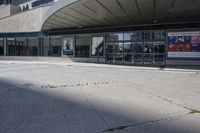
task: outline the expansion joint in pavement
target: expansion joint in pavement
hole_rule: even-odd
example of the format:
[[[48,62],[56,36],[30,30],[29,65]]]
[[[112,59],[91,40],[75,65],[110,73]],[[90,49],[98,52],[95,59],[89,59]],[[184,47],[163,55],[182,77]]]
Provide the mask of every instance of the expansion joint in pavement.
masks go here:
[[[188,113],[184,114],[181,114],[168,117],[166,117],[158,119],[148,121],[135,124],[125,125],[120,126],[104,130],[105,131],[97,132],[98,133],[105,133],[119,131],[128,129],[137,127],[142,126],[149,124],[158,122],[163,121],[168,121],[181,118],[182,117],[189,115]]]
[[[159,95],[157,95],[147,90],[140,88],[138,88],[138,89],[150,94],[156,97],[161,98],[161,99],[170,103],[172,103],[178,106],[186,109],[190,111],[190,113],[193,109],[189,107],[183,105],[175,102],[166,98]]]

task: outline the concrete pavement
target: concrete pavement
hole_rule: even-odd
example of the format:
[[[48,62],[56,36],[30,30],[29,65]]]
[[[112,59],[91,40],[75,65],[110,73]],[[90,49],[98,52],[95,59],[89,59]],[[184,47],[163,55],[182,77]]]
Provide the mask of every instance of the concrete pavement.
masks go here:
[[[135,132],[142,133],[199,133],[200,129],[200,96],[199,82],[200,76],[199,71],[161,71],[154,68],[152,69],[124,67],[109,65],[105,66],[97,65],[98,66],[76,63],[69,65],[57,63],[26,62],[0,62],[0,133],[90,133],[112,132],[117,133],[131,133]]]

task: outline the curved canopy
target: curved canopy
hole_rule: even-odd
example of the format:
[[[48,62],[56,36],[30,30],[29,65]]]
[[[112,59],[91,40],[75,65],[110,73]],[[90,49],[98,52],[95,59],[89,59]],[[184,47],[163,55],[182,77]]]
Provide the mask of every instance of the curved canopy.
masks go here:
[[[167,23],[179,22],[196,21],[200,21],[200,0],[61,0],[55,4],[48,10],[43,19],[43,23],[42,30],[48,30],[71,29],[86,28],[95,27],[119,26],[134,25],[144,24]]]

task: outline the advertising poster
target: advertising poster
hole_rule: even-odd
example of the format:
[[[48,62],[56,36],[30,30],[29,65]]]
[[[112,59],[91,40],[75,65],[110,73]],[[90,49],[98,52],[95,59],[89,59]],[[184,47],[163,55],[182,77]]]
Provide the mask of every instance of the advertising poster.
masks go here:
[[[73,38],[64,38],[63,41],[63,55],[73,55],[73,46],[74,48],[73,42]]]
[[[103,37],[92,37],[92,56],[97,56],[99,53],[99,56],[103,56],[104,52],[103,54],[104,50],[103,47],[104,49],[103,45],[104,47],[104,41]]]
[[[194,52],[200,52],[200,36],[193,36],[191,39],[191,51]]]
[[[200,32],[170,32],[172,33],[168,33],[168,57],[185,58],[200,58]]]

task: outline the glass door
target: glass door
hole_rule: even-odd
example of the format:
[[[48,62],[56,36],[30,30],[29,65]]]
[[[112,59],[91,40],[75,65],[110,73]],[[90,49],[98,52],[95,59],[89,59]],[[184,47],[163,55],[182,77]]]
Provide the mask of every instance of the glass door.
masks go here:
[[[159,31],[147,31],[145,32],[130,32],[124,33],[124,36],[122,33],[114,34],[108,34],[107,37],[106,44],[107,54],[106,52],[107,58],[107,62],[110,63],[123,64],[121,63],[128,64],[146,64],[148,65],[152,64],[159,65],[165,62],[165,32]]]
[[[143,62],[143,43],[141,42],[137,42],[133,43],[133,47],[134,55],[133,53],[134,58],[133,56],[133,62],[137,64],[137,63],[142,64]]]
[[[144,45],[144,64],[153,64],[154,63],[153,60],[154,62],[153,57],[154,53],[153,48],[153,43],[151,42],[145,42]]]
[[[115,52],[115,63],[119,64],[123,64],[123,43],[115,43],[114,54]]]
[[[106,53],[107,63],[114,63],[115,62],[114,51],[115,43],[107,43],[106,51],[107,55]]]
[[[163,42],[158,42],[154,43],[154,63],[157,64],[163,64],[165,60],[165,43]]]
[[[122,64],[123,62],[123,43],[118,42],[114,42],[112,43],[107,43],[107,49],[106,47],[107,55],[107,63],[111,63]]]
[[[133,62],[133,44],[130,42],[125,42],[124,45],[124,63],[127,64],[132,64]]]

